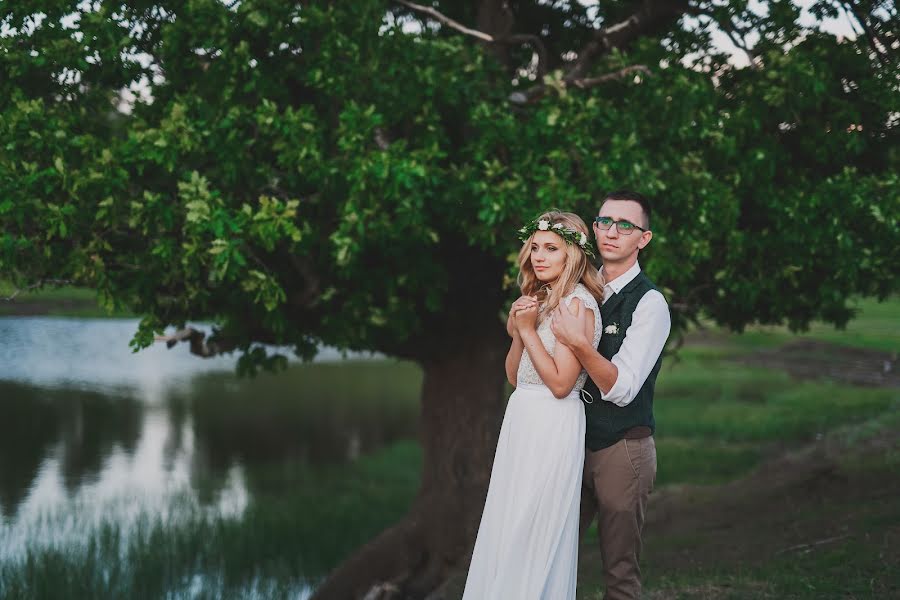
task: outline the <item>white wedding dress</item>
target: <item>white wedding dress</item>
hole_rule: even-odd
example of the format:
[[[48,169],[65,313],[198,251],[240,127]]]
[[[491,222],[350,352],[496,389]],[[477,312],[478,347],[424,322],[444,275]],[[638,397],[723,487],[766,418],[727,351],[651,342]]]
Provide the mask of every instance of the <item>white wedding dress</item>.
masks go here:
[[[582,370],[571,393],[564,399],[556,399],[539,377],[528,354],[524,350],[517,373],[517,387],[509,399],[501,429],[492,469],[490,484],[467,578],[463,600],[574,600],[576,588],[580,499],[584,458],[585,417],[580,394],[588,375]],[[577,296],[594,315],[593,346],[597,346],[602,330],[599,307],[595,299],[580,282],[563,301],[567,304]],[[537,332],[549,354],[554,355],[556,341],[547,318],[540,323]]]

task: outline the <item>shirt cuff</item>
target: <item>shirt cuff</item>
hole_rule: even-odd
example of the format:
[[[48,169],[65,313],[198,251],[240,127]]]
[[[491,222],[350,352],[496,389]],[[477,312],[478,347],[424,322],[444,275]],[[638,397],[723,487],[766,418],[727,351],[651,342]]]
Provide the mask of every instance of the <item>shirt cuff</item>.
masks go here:
[[[627,379],[623,374],[621,366],[617,365],[618,373],[616,381],[610,390],[605,394],[601,391],[601,399],[621,407],[627,406],[633,398],[629,398],[628,387],[625,381]]]

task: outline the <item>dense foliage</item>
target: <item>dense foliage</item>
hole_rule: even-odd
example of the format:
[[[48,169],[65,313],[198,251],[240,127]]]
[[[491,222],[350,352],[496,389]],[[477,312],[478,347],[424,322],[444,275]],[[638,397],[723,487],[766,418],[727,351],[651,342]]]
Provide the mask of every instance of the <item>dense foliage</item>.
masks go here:
[[[803,327],[813,318],[843,324],[852,295],[884,296],[896,289],[900,261],[897,38],[890,32],[891,6],[869,3],[871,25],[879,26],[881,48],[798,25],[799,8],[785,1],[765,2],[753,13],[741,3],[672,3],[672,21],[650,27],[626,45],[599,53],[586,74],[601,75],[639,64],[643,70],[581,89],[563,79],[577,53],[598,30],[626,18],[640,3],[509,2],[507,30],[539,35],[547,53],[537,68],[530,44],[486,44],[400,4],[377,0],[331,3],[262,0],[117,3],[13,0],[0,6],[0,271],[23,287],[53,277],[97,288],[105,302],[144,316],[135,346],[150,344],[154,330],[200,318],[218,323],[221,348],[245,350],[245,367],[269,361],[253,342],[287,344],[308,357],[319,342],[421,358],[440,339],[465,334],[474,313],[496,319],[509,295],[511,258],[519,247],[514,231],[542,208],[557,206],[591,216],[603,191],[627,186],[653,197],[655,238],[643,262],[675,307],[678,324],[704,313],[736,330],[754,321]],[[735,40],[745,33],[753,63],[742,67],[710,37],[733,26]],[[435,8],[473,28],[490,2],[459,6],[441,1]],[[536,70],[546,71],[547,93],[527,105],[510,102],[510,93],[534,87]],[[819,2],[813,8],[820,16],[839,15],[837,3]]]

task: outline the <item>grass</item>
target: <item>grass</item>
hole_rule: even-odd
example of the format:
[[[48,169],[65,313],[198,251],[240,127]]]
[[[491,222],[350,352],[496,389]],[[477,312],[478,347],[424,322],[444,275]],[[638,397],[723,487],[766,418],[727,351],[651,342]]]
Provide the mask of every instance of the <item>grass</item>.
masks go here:
[[[859,497],[843,498],[825,493],[823,498],[809,500],[810,509],[793,513],[781,534],[765,524],[765,511],[779,511],[783,507],[768,505],[746,515],[748,524],[733,532],[732,544],[744,544],[758,549],[739,559],[719,562],[702,549],[712,536],[701,534],[697,539],[651,538],[646,558],[648,598],[723,599],[765,599],[891,598],[900,595],[900,564],[895,551],[900,538],[900,508],[894,500],[897,489],[895,484],[891,494],[879,493],[876,488],[861,501]],[[854,483],[861,482],[871,486],[881,479],[895,476],[897,469],[870,457],[867,476],[861,477],[855,470],[842,468],[839,474]],[[665,564],[674,552],[691,552],[699,547],[700,565]],[[599,598],[602,587],[598,582],[584,598]],[[794,529],[801,530],[802,542],[790,541]]]
[[[22,291],[12,301],[0,300],[0,316],[21,315],[38,315],[95,318],[114,318],[133,317],[134,315],[122,312],[109,312],[99,305],[95,290],[71,286],[48,285],[42,288]],[[0,298],[6,298],[16,293],[16,287],[7,281],[0,279]]]
[[[780,559],[769,561],[759,566],[749,567],[699,569],[691,572],[664,575],[655,579],[649,577],[647,599],[707,599],[736,600],[781,599],[813,600],[867,598],[892,598],[900,591],[900,578],[897,573],[898,565],[887,562],[885,555],[887,541],[875,534],[851,540],[842,540],[831,547],[798,550]],[[900,518],[900,513],[895,512],[893,518]]]
[[[82,545],[60,549],[35,546],[23,561],[0,563],[0,597],[21,599],[90,598],[204,598],[235,597],[294,598],[321,574],[388,525],[402,517],[417,487],[421,460],[419,449],[413,442],[400,442],[348,466],[311,469],[288,490],[275,495],[257,494],[240,519],[208,518],[190,504],[174,508],[184,516],[178,524],[143,518],[136,529],[126,532],[112,522],[91,533]],[[254,477],[278,477],[277,473],[259,472]]]
[[[898,407],[900,396],[895,388],[868,388],[818,381],[795,381],[783,372],[739,365],[733,359],[745,351],[727,337],[713,353],[706,347],[687,347],[682,349],[678,361],[665,364],[658,380],[654,410],[656,418],[660,484],[675,483],[721,483],[748,472],[766,456],[788,445],[808,442],[825,432],[849,423],[860,422]]]
[[[748,367],[740,359],[756,351],[774,349],[798,337],[895,353],[900,346],[900,298],[884,303],[861,301],[862,314],[842,332],[817,324],[800,336],[793,336],[783,328],[753,328],[740,337],[716,330],[691,337],[676,357],[665,362],[658,381],[655,406],[659,468],[656,490],[680,507],[648,530],[643,563],[645,595],[649,599],[836,599],[900,597],[900,561],[895,555],[900,538],[900,506],[896,502],[900,459],[900,389],[859,387],[826,380],[796,381],[781,370]],[[595,530],[588,531],[579,578],[579,599],[598,600],[604,595]],[[784,470],[760,471],[767,461],[802,451],[796,483],[779,492],[775,482],[790,476]],[[816,462],[823,452],[830,457],[825,467]],[[678,527],[692,509],[698,513]]]
[[[896,477],[900,440],[897,434],[900,416],[891,410],[861,423],[843,426],[823,435],[813,452],[808,447],[792,453],[790,464],[721,486],[663,486],[654,499],[661,500],[671,517],[655,517],[652,503],[643,561],[644,597],[649,600],[690,599],[771,599],[892,598],[900,595],[900,558],[894,550],[900,541],[900,506],[895,501],[900,485]],[[596,535],[593,531],[582,547],[582,562],[579,577],[579,600],[601,600],[603,591]]]
[[[742,334],[734,339],[735,343],[745,348],[752,348],[776,346],[797,339],[811,339],[846,346],[879,350],[896,353],[900,347],[900,326],[897,321],[900,316],[900,297],[895,295],[883,301],[872,298],[857,298],[850,301],[856,312],[856,316],[843,328],[838,328],[833,325],[814,321],[805,332],[792,332],[785,326],[751,326]],[[706,326],[714,331],[722,331],[707,322]]]
[[[189,417],[197,440],[202,479],[193,482],[202,501],[215,505],[224,484],[222,473],[233,463],[241,464],[251,503],[238,518],[211,517],[191,498],[176,498],[164,512],[172,516],[164,520],[143,515],[135,528],[119,519],[128,510],[107,506],[110,516],[98,529],[88,525],[96,507],[67,506],[60,514],[48,514],[35,521],[34,541],[25,560],[0,561],[0,598],[157,598],[234,597],[295,598],[348,554],[404,515],[418,487],[422,452],[413,440],[422,373],[411,363],[389,361],[296,365],[277,375],[264,373],[252,380],[225,374],[199,376],[167,398],[169,414],[179,432]],[[82,393],[36,389],[20,384],[0,384],[5,414],[19,425],[8,432],[46,429],[47,421],[71,425],[66,417],[72,403],[87,422],[84,447],[94,447],[90,424],[106,413],[132,415],[123,406],[98,412],[90,407],[104,400]],[[84,535],[83,543],[46,547],[47,530],[71,528],[72,520]],[[23,440],[5,436],[10,466],[22,461]],[[134,447],[136,431],[126,434],[117,442]],[[106,429],[121,430],[120,417]],[[47,407],[35,414],[34,404]]]
[[[727,559],[711,551],[722,535],[700,521],[696,529],[664,531],[648,542],[645,564],[647,598],[885,598],[900,595],[900,568],[891,550],[897,547],[900,510],[883,482],[895,480],[900,461],[897,433],[900,428],[900,395],[896,389],[859,387],[828,381],[796,381],[780,370],[745,366],[739,359],[756,350],[776,347],[796,338],[782,328],[758,327],[739,337],[716,331],[688,343],[675,358],[668,358],[659,377],[655,403],[660,491],[687,489],[689,502],[713,502],[725,484],[750,476],[768,460],[818,442],[838,448],[835,481],[824,488],[803,488],[790,506],[759,502],[728,524],[735,538],[725,540],[740,559]],[[246,475],[254,490],[252,502],[240,519],[208,519],[198,514],[183,523],[148,522],[136,533],[127,535],[112,522],[89,536],[82,547],[57,549],[34,548],[24,563],[0,564],[0,598],[114,597],[291,597],[405,512],[417,489],[422,457],[417,443],[398,442],[367,455],[347,466],[305,467],[301,461],[288,475],[282,468],[252,467]],[[422,374],[409,364],[388,381],[372,362],[340,365],[316,365],[287,375],[317,401],[301,404],[289,396],[245,411],[248,403],[240,384],[202,377],[176,404],[199,396],[216,399],[193,404],[192,410],[230,439],[243,435],[257,442],[228,450],[246,455],[265,443],[260,433],[276,427],[286,414],[308,418],[309,427],[295,433],[299,438],[317,436],[315,416],[322,406],[335,404],[334,419],[357,424],[360,431],[385,412],[401,422],[413,407]],[[802,337],[895,352],[900,346],[900,298],[884,303],[860,301],[861,315],[842,332],[816,324]],[[579,596],[591,600],[603,596],[597,567],[579,580]],[[838,541],[794,549],[793,535],[812,542],[834,536],[818,527],[846,527]],[[382,399],[369,405],[356,402],[362,389],[375,389]],[[781,525],[767,515],[799,510]],[[696,563],[683,559],[696,551]],[[845,495],[844,487],[863,495]]]

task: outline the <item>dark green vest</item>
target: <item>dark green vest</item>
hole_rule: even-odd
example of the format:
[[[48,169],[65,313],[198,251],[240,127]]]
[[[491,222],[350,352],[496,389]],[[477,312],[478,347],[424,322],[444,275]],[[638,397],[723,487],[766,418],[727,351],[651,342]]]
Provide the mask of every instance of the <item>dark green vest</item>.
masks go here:
[[[661,355],[633,401],[624,407],[602,400],[600,391],[594,382],[589,378],[584,388],[594,399],[592,404],[585,404],[586,422],[586,445],[589,450],[595,451],[611,446],[623,438],[625,432],[635,427],[646,426],[655,432],[655,422],[652,408],[655,383],[661,364]],[[656,287],[641,271],[636,278],[626,285],[621,291],[608,299],[601,307],[602,325],[605,329],[613,325],[617,325],[618,333],[603,333],[597,349],[600,354],[609,360],[618,352],[625,338],[626,331],[631,324],[633,314],[643,295]]]

